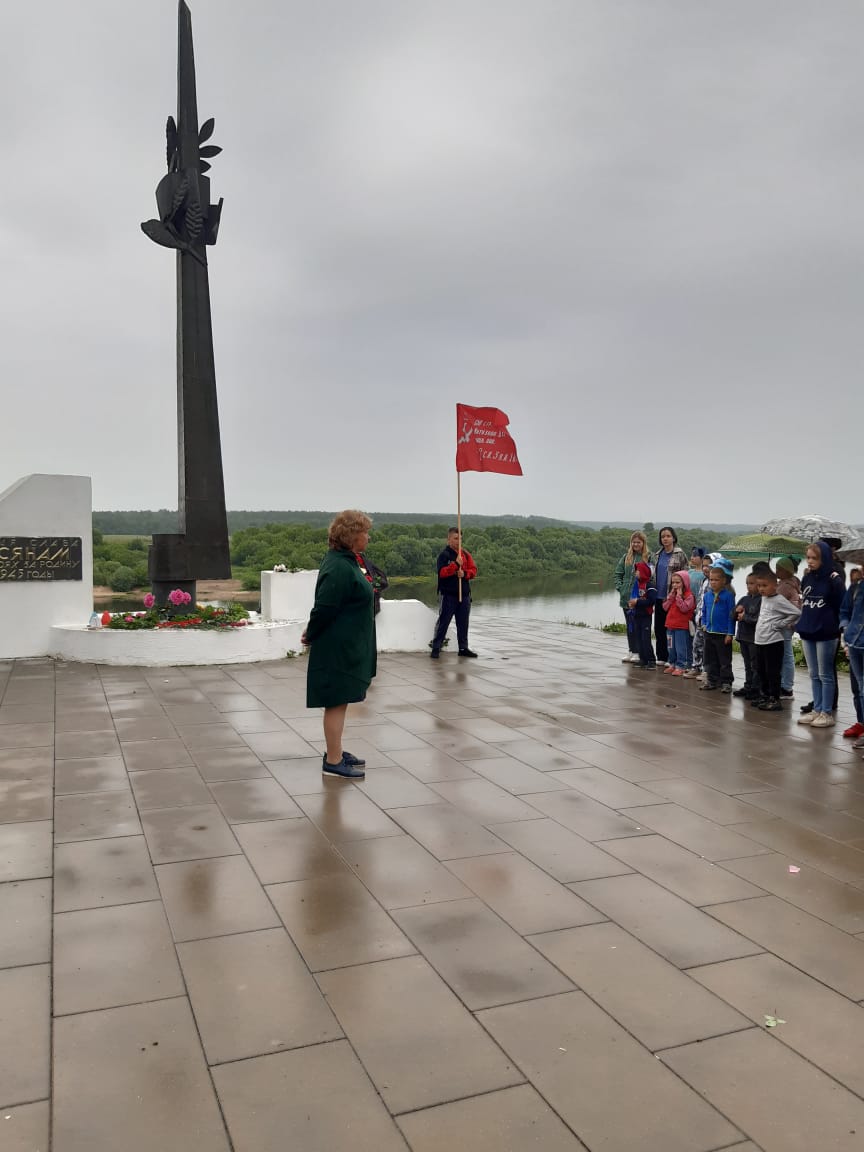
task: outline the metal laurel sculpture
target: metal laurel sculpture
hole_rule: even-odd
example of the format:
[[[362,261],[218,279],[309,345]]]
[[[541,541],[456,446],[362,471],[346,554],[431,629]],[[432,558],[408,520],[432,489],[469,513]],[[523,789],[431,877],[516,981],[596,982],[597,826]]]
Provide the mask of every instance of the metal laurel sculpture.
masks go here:
[[[199,126],[190,10],[184,0],[180,0],[178,18],[178,117],[167,119],[167,173],[156,187],[157,218],[142,223],[141,228],[154,243],[177,250],[177,354],[179,490],[179,532],[154,535],[149,557],[149,575],[158,604],[165,603],[169,592],[178,587],[195,595],[195,583],[200,578],[223,579],[231,575],[220,439],[206,247],[216,244],[223,202],[211,204],[208,160],[219,154],[222,148],[206,143],[215,131],[213,118]]]

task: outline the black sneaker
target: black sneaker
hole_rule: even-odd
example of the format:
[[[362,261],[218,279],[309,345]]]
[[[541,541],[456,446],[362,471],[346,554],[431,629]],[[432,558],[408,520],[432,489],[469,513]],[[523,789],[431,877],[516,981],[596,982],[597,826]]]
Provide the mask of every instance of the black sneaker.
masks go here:
[[[776,698],[769,698],[759,704],[759,709],[763,711],[776,712],[783,711],[782,703]]]
[[[365,779],[365,771],[361,768],[351,764],[347,761],[344,752],[341,761],[336,764],[332,764],[327,761],[325,752],[322,758],[322,770],[324,774],[337,776],[350,779]]]
[[[793,690],[781,689],[780,696],[782,698],[789,699],[794,697],[794,693]]]
[[[748,688],[739,688],[733,692],[733,696],[740,698],[752,699],[752,691]]]
[[[725,683],[721,685],[721,692],[724,694],[731,694],[733,690],[731,684]]]
[[[814,707],[814,703],[812,700],[800,708],[801,714],[808,714],[813,712]]]
[[[718,686],[716,683],[704,682],[700,687],[699,691],[712,691],[717,690]]]
[[[354,767],[365,767],[366,761],[355,756],[347,751],[343,751],[343,756],[342,758],[344,762]]]
[[[436,660],[440,658],[440,650],[432,649],[430,653],[430,659]]]
[[[459,649],[458,655],[462,657],[477,658],[477,653],[467,648],[465,649]]]
[[[750,706],[754,708],[760,708],[767,702],[767,698],[763,697],[755,697],[750,700]]]

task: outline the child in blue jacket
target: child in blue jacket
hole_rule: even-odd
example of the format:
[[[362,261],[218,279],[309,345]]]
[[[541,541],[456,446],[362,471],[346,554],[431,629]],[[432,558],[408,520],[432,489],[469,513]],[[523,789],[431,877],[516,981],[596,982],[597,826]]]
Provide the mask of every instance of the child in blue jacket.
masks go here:
[[[731,694],[734,677],[732,666],[732,645],[736,622],[735,595],[731,588],[733,568],[732,562],[723,557],[718,557],[713,562],[708,579],[709,586],[704,597],[701,622],[704,629],[704,656],[705,680],[699,689],[706,691],[716,690],[719,686],[723,693]]]

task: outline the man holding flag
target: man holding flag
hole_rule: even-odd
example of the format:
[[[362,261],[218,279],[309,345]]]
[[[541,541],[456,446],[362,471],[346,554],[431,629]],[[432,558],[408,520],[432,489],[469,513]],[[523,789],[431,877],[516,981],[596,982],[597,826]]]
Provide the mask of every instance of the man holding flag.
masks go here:
[[[461,473],[465,471],[494,472],[517,476],[522,475],[515,444],[508,430],[509,420],[506,414],[497,408],[457,404],[457,434],[456,457],[457,487],[457,527],[448,529],[448,545],[438,556],[437,569],[440,611],[431,647],[431,659],[438,659],[451,619],[456,619],[459,656],[477,657],[468,646],[468,621],[470,610],[469,582],[477,575],[477,567],[471,555],[461,547]]]
[[[439,596],[439,615],[432,643],[431,658],[438,659],[449,625],[455,616],[459,656],[476,658],[477,654],[468,647],[468,626],[471,600],[469,583],[477,574],[477,567],[471,555],[461,547],[461,535],[458,528],[449,528],[447,545],[438,556],[436,566],[438,577],[437,588]]]

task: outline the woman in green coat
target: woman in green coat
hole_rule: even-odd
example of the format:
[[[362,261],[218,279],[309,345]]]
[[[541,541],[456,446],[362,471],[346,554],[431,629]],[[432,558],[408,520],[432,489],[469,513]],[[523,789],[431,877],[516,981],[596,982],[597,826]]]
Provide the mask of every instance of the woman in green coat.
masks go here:
[[[316,585],[314,605],[301,642],[310,648],[307,672],[307,707],[324,709],[323,724],[326,747],[322,765],[324,773],[349,778],[364,778],[364,762],[342,748],[342,739],[348,704],[362,701],[376,671],[377,654],[373,608],[373,588],[359,557],[367,547],[371,521],[361,511],[347,510],[337,515],[330,526],[328,540],[329,550],[320,567]]]

